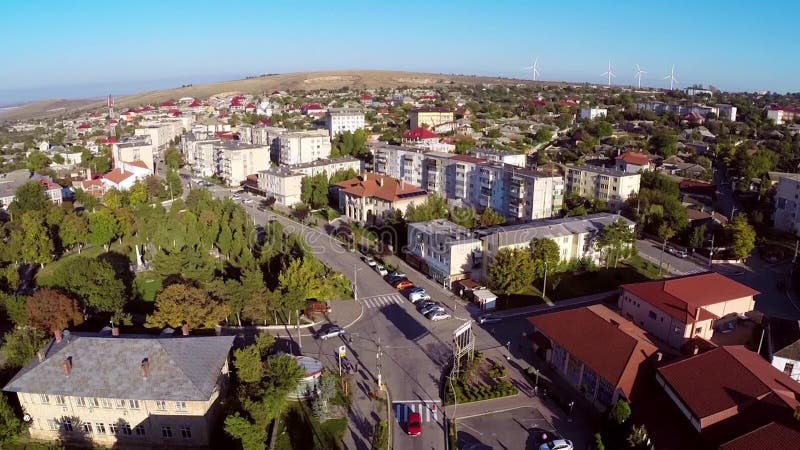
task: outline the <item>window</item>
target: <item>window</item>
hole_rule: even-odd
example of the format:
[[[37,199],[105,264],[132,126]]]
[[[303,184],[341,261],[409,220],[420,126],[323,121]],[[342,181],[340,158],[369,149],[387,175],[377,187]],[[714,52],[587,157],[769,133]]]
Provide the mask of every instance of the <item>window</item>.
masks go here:
[[[786,374],[791,376],[793,372],[794,368],[794,364],[789,362],[786,362],[783,371]]]
[[[124,435],[129,436],[133,433],[132,432],[130,425],[128,423],[124,423],[120,425],[120,433]]]
[[[170,426],[162,426],[161,429],[162,437],[165,438],[172,438],[172,431]]]
[[[105,434],[106,432],[105,425],[102,423],[95,423],[95,429],[98,434]]]
[[[116,398],[115,403],[116,408],[125,408],[125,400],[121,399],[117,399]]]
[[[83,433],[87,434],[91,434],[92,432],[92,428],[90,423],[86,422],[81,424],[81,428]]]
[[[59,424],[56,420],[50,419],[47,421],[49,429],[54,431],[59,429]]]
[[[129,400],[129,405],[131,409],[139,409],[139,401],[137,400]]]
[[[86,407],[86,401],[84,397],[76,397],[76,402],[77,406],[84,407]]]
[[[177,411],[185,411],[187,410],[187,406],[185,401],[179,401],[175,402],[175,407]]]
[[[648,313],[648,317],[651,319],[656,319],[656,313],[653,311],[649,311]]]
[[[61,395],[57,395],[56,398],[56,404],[62,406],[66,404],[65,397]]]
[[[49,404],[49,396],[46,394],[40,394],[39,396],[42,404]]]
[[[702,333],[703,328],[701,327],[696,327],[695,332],[695,334],[698,334]]]
[[[164,401],[157,401],[156,404],[157,409],[162,411],[166,410],[166,402]]]
[[[111,408],[113,407],[111,399],[106,398],[102,398],[101,401],[102,407],[107,408]]]
[[[134,432],[136,436],[145,436],[146,432],[145,431],[144,425],[141,425],[141,424],[134,427]]]
[[[118,434],[118,425],[115,423],[110,423],[108,429],[109,427],[109,433],[114,435]]]
[[[62,427],[65,432],[71,432],[74,430],[73,427],[72,420],[69,418],[64,418],[61,423]]]
[[[181,436],[182,438],[187,439],[191,439],[192,435],[191,434],[191,428],[188,426],[181,426],[180,428]]]
[[[89,406],[92,407],[99,407],[100,405],[98,398],[97,398],[91,397],[93,398],[89,398]]]

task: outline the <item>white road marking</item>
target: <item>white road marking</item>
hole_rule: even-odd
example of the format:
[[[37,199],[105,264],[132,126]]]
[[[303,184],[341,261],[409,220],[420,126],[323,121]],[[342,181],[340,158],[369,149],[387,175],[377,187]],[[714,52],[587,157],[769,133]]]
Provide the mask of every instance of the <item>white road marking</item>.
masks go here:
[[[400,294],[386,294],[384,295],[378,295],[361,299],[361,300],[367,308],[379,308],[390,305],[395,304],[401,304],[403,299]]]

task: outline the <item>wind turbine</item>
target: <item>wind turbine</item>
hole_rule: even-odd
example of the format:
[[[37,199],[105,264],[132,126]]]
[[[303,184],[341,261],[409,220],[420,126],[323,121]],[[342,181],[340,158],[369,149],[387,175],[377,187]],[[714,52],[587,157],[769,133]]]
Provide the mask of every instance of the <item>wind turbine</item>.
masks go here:
[[[647,73],[646,71],[642,70],[638,64],[635,65],[636,71],[636,73],[634,78],[638,80],[637,81],[638,89],[641,89],[641,81],[642,75]]]
[[[526,67],[522,70],[528,71],[532,71],[533,77],[533,81],[537,81],[537,78],[539,74],[538,67],[537,69],[538,61],[538,56],[534,61],[532,66]]]
[[[607,82],[608,87],[611,87],[612,83],[612,77],[613,77],[617,76],[613,73],[611,63],[609,60],[608,68],[607,72],[605,72],[600,76],[607,76],[608,81]]]
[[[678,82],[678,81],[675,76],[675,71],[674,64],[671,68],[671,73],[664,77],[664,79],[669,79],[670,83],[670,90],[673,90],[673,85]]]

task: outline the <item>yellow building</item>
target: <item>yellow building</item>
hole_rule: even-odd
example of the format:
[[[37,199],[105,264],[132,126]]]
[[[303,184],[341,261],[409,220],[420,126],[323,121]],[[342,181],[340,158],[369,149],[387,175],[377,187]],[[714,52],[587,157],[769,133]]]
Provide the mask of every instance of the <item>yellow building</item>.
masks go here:
[[[418,108],[413,110],[409,113],[410,129],[414,129],[425,126],[429,129],[445,123],[450,123],[454,121],[454,112],[447,108],[426,107],[424,108]]]
[[[228,386],[228,356],[235,337],[229,336],[196,337],[192,336],[171,337],[139,336],[114,337],[66,332],[60,342],[53,341],[29,364],[18,373],[2,390],[17,394],[27,421],[31,438],[46,441],[58,440],[76,445],[97,445],[118,448],[207,448],[218,402]]]

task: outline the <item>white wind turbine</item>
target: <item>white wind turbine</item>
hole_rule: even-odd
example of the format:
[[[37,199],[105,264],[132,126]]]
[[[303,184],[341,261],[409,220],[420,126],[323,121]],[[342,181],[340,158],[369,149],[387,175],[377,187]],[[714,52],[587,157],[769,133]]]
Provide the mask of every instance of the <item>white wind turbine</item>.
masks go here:
[[[616,77],[612,70],[611,62],[609,60],[608,66],[608,70],[602,74],[600,75],[603,76],[607,76],[607,83],[608,87],[611,87],[612,83],[612,77]]]
[[[532,71],[533,77],[533,81],[537,81],[537,78],[539,74],[538,67],[538,56],[534,61],[532,66],[526,67],[522,70],[528,71]]]
[[[642,70],[638,64],[635,65],[636,71],[636,73],[634,78],[637,80],[638,89],[641,89],[641,81],[642,75],[647,73],[646,71]]]
[[[664,77],[664,79],[669,79],[670,83],[670,90],[674,90],[673,89],[674,84],[678,83],[678,81],[675,76],[675,71],[674,64],[671,68],[671,73]]]

